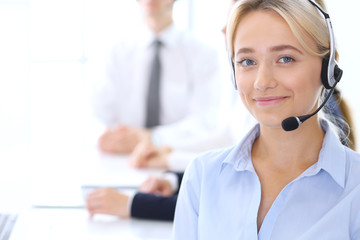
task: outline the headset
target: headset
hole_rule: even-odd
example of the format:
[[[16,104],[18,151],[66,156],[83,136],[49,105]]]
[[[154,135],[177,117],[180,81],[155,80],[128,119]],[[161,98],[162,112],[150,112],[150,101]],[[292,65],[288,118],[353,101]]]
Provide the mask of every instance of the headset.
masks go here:
[[[335,59],[335,41],[334,34],[329,14],[324,11],[316,2],[312,0],[308,0],[311,4],[317,8],[320,13],[324,16],[327,26],[329,34],[330,42],[330,52],[328,55],[324,56],[322,61],[321,78],[322,83],[325,88],[330,90],[322,104],[318,108],[315,112],[306,115],[295,117],[290,117],[283,120],[282,124],[282,128],[286,131],[291,131],[296,129],[306,120],[314,115],[321,110],[328,100],[334,91],[337,84],[340,80],[343,74],[343,70],[339,68],[337,63]],[[232,53],[228,52],[228,57],[230,64],[231,76],[233,84],[235,89],[237,89],[236,79],[235,74],[235,69],[231,54]]]

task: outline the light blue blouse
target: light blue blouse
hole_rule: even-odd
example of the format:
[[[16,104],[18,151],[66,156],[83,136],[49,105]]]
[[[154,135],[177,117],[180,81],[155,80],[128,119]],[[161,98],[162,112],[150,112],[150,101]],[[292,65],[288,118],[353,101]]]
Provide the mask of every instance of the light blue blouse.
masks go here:
[[[178,199],[175,216],[173,234],[173,239],[178,240],[230,240],[234,239],[239,240],[291,240],[333,240],[360,239],[360,155],[341,144],[334,132],[329,128],[327,121],[322,121],[322,127],[326,132],[318,161],[285,187],[274,201],[263,222],[258,234],[257,229],[257,214],[261,196],[261,188],[259,179],[254,169],[251,159],[251,148],[260,131],[259,125],[255,126],[243,140],[233,148],[205,153],[190,164],[185,173]]]

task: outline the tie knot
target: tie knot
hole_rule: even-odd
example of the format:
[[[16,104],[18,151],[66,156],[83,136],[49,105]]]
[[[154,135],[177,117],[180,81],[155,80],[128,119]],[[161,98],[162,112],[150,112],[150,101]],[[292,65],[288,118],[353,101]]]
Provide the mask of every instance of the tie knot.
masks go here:
[[[155,39],[153,44],[154,44],[156,49],[158,50],[162,45],[162,44],[161,40],[157,39]]]

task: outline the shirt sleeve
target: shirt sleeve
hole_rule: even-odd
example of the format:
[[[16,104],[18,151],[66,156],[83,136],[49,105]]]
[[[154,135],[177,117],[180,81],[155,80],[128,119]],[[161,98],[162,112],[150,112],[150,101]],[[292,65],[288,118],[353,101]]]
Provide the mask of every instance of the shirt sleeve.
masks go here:
[[[118,89],[122,84],[126,78],[123,71],[123,66],[126,66],[126,58],[124,57],[129,54],[123,49],[127,49],[125,42],[119,41],[115,45],[108,49],[104,55],[101,69],[98,77],[99,79],[94,80],[94,84],[91,98],[91,102],[93,107],[93,111],[96,117],[105,125],[109,127],[116,126],[119,122],[116,109],[120,108],[118,99],[120,94]]]
[[[184,172],[172,172],[170,171],[165,173],[164,178],[168,180],[171,184],[174,190],[174,194],[178,194],[181,184],[183,178]]]
[[[225,126],[207,134],[206,136],[193,139],[187,139],[181,144],[177,144],[177,145],[169,156],[168,163],[169,170],[174,171],[184,171],[189,163],[199,155],[200,153],[214,149],[220,148],[227,147],[235,143],[234,137],[232,135],[231,130],[229,126]]]
[[[197,153],[182,151],[174,150],[171,154],[168,160],[168,164],[169,170],[174,171],[184,171],[189,163],[190,162],[197,156]]]
[[[172,240],[179,240],[190,239],[194,240],[198,239],[198,222],[199,210],[200,188],[200,175],[196,169],[193,161],[189,166],[185,172],[181,185],[177,203],[174,221],[173,232]]]
[[[164,179],[168,181],[171,185],[174,192],[178,192],[179,188],[179,180],[177,174],[174,172],[165,172],[164,175]]]
[[[153,129],[152,134],[152,139],[155,144],[160,145],[164,145],[165,144],[174,147],[185,139],[206,135],[210,131],[214,130],[218,123],[217,114],[220,108],[221,91],[219,90],[221,87],[221,74],[219,60],[217,51],[213,49],[205,47],[196,47],[192,46],[185,51],[192,51],[192,53],[187,54],[188,58],[187,61],[189,70],[191,77],[191,83],[189,87],[189,102],[191,102],[186,116],[180,120],[171,124],[159,126]]]
[[[357,217],[357,218],[354,222],[355,230],[353,234],[352,235],[351,239],[354,240],[360,240],[360,213]]]

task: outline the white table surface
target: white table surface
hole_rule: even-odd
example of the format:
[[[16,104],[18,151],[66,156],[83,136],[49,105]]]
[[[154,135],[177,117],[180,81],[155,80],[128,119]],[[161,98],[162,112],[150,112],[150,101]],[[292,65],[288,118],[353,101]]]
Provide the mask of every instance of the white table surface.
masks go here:
[[[11,236],[10,240],[35,239],[123,239],[131,240],[136,239],[170,239],[172,226],[172,222],[131,219],[121,219],[113,216],[103,215],[97,215],[91,219],[83,206],[84,196],[81,186],[87,185],[110,186],[127,186],[136,187],[150,175],[160,174],[159,170],[154,169],[148,170],[138,170],[128,167],[127,156],[119,156],[103,154],[93,147],[84,147],[80,148],[60,146],[56,147],[34,146],[30,147],[16,146],[0,150],[0,189],[1,193],[0,204],[0,213],[18,214],[18,219]]]
[[[103,215],[97,215],[90,219],[85,209],[31,209],[22,213],[15,226],[12,234],[10,240],[22,240],[26,239],[47,240],[62,240],[66,239],[87,240],[103,240],[114,239],[137,240],[161,240],[170,239],[172,226],[172,222],[158,221],[151,221],[135,219],[124,220],[113,216]]]

